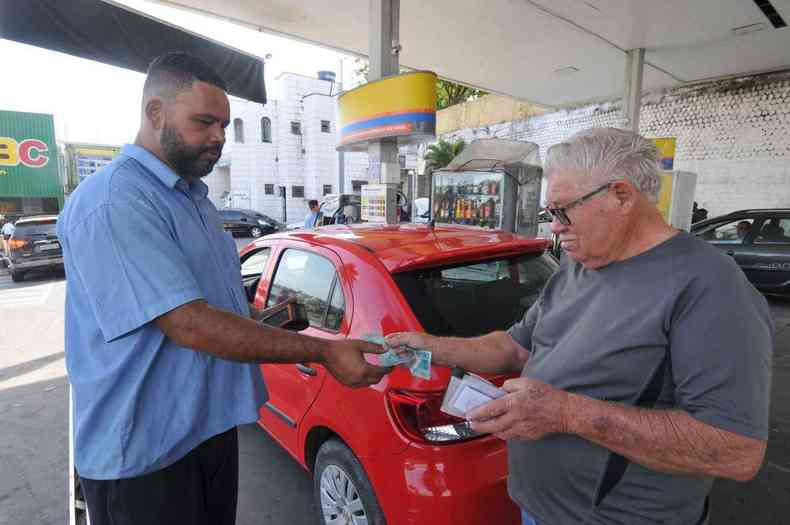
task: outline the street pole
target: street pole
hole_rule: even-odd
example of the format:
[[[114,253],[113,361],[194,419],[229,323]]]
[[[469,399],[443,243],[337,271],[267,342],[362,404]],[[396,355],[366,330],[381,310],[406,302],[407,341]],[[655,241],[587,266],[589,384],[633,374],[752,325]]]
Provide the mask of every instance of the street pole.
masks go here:
[[[645,48],[640,48],[627,51],[626,56],[625,81],[623,103],[623,111],[624,127],[638,133],[641,108],[641,96],[644,64]]]
[[[369,82],[390,76],[399,74],[399,0],[370,0],[369,55]],[[378,178],[381,183],[387,186],[387,193],[395,194],[397,187],[400,182],[400,168],[398,160],[398,146],[397,139],[390,138],[373,141],[369,144],[368,149],[371,175]],[[396,206],[387,206],[386,207],[386,224],[395,224],[397,215]]]

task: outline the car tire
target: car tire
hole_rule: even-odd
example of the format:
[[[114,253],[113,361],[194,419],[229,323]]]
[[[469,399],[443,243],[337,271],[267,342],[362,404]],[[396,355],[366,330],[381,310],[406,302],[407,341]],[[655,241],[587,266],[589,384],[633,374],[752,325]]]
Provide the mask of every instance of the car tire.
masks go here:
[[[13,271],[11,273],[11,277],[13,282],[21,282],[24,280],[25,272]]]
[[[366,517],[368,525],[386,525],[386,521],[380,507],[371,484],[360,462],[346,445],[335,439],[330,439],[321,446],[318,452],[313,473],[314,487],[314,500],[321,525],[326,525],[345,512],[347,516]],[[356,523],[356,520],[349,519],[347,523]]]
[[[262,236],[263,232],[261,228],[257,226],[253,226],[250,230],[250,236],[254,238],[258,238]]]

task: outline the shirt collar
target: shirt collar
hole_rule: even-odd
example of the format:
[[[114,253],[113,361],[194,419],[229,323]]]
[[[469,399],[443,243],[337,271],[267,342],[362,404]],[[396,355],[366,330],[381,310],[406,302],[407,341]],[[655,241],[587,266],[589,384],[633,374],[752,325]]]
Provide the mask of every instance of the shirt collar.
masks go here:
[[[173,190],[180,185],[185,191],[188,191],[198,198],[203,199],[207,197],[209,191],[207,185],[200,180],[196,180],[190,185],[161,160],[146,149],[135,144],[126,144],[120,154],[133,158],[139,162],[159,179],[164,184]]]
[[[171,168],[149,151],[144,148],[134,144],[127,144],[122,148],[121,155],[133,158],[139,162],[169,188],[174,189],[177,183],[182,180]]]

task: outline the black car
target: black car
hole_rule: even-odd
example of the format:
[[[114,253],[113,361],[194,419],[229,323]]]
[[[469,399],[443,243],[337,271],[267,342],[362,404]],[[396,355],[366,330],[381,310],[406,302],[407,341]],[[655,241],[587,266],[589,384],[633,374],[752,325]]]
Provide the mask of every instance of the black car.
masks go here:
[[[764,293],[790,296],[790,209],[752,209],[733,212],[726,215],[708,219],[692,225],[691,233],[709,242],[735,259],[753,285]]]
[[[9,267],[13,282],[22,282],[26,273],[35,270],[63,270],[63,258],[62,249],[56,234],[57,215],[43,215],[20,218],[15,224],[15,230],[9,240]]]
[[[282,226],[279,222],[261,213],[250,210],[226,208],[218,211],[224,229],[234,235],[242,235],[256,238],[281,230]]]

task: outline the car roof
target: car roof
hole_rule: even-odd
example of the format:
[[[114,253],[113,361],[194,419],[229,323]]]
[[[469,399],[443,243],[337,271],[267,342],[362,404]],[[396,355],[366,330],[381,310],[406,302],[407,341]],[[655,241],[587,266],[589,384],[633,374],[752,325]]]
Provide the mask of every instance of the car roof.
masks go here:
[[[702,221],[692,224],[691,229],[695,230],[726,219],[747,216],[757,216],[769,214],[790,214],[790,208],[766,208],[764,209],[746,209],[730,212],[729,213],[706,219]]]
[[[332,225],[309,231],[298,230],[268,235],[269,239],[290,239],[307,241],[327,248],[340,247],[348,249],[361,248],[375,257],[392,273],[441,264],[460,263],[470,259],[481,259],[490,257],[520,254],[526,252],[542,253],[548,245],[545,239],[527,239],[512,233],[467,226],[441,225],[415,224],[409,223],[393,225],[363,223],[348,225]]]
[[[42,222],[57,221],[58,215],[38,215],[36,216],[28,216],[19,218],[15,223],[17,226],[22,224],[29,223]]]

